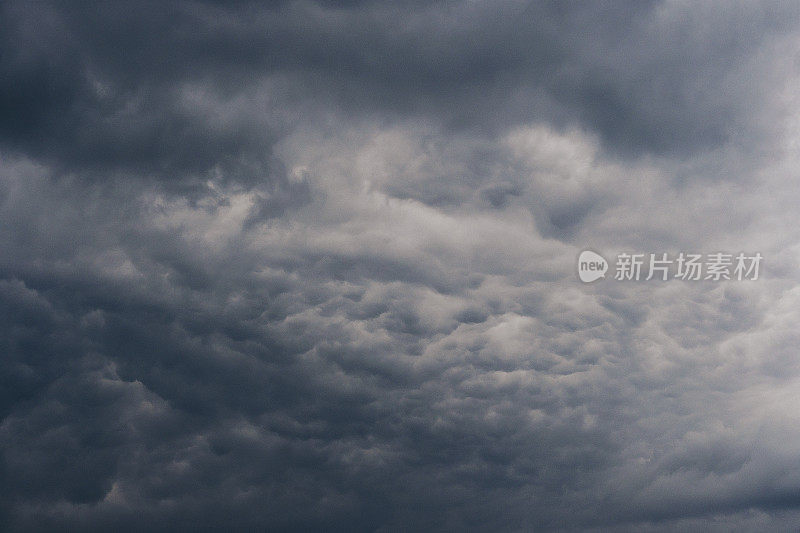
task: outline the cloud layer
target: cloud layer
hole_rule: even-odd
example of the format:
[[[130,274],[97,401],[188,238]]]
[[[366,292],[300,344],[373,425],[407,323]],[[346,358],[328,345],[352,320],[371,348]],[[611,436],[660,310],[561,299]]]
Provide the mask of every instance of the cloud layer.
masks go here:
[[[796,113],[800,35],[794,3],[604,2],[572,5],[554,2],[291,2],[110,3],[6,2],[0,9],[0,494],[0,524],[11,530],[69,530],[474,531],[735,531],[793,530],[800,503],[797,325],[800,291],[796,173],[800,130]],[[615,252],[761,252],[766,259],[761,279],[753,282],[578,282],[574,262],[582,249]]]

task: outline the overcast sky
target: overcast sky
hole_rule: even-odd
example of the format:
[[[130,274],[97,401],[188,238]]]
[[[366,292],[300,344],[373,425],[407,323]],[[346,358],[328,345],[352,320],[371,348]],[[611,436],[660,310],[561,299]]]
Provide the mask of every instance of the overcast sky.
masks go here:
[[[311,531],[791,531],[800,521],[800,6],[795,2],[575,2],[475,1],[83,2],[8,0],[0,8],[0,530],[118,531],[228,530]],[[576,257],[587,248],[613,260],[617,253],[760,252],[764,257],[758,281],[615,281],[611,276],[586,285],[576,276]]]

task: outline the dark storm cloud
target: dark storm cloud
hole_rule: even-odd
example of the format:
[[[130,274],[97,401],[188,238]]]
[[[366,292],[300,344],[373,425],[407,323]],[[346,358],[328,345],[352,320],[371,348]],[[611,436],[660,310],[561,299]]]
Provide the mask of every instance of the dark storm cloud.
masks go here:
[[[172,181],[201,174],[220,164],[239,181],[258,181],[274,172],[270,148],[295,118],[259,116],[243,111],[230,122],[187,99],[187,93],[205,90],[225,101],[256,83],[271,79],[269,105],[296,110],[311,98],[356,114],[365,112],[436,117],[456,127],[494,129],[542,117],[562,122],[576,120],[600,133],[610,145],[626,152],[691,151],[728,140],[737,128],[747,128],[749,107],[759,104],[735,70],[764,38],[784,29],[795,13],[787,6],[742,4],[731,10],[700,7],[699,20],[715,20],[709,27],[696,22],[699,13],[686,6],[668,12],[657,3],[526,4],[514,3],[388,4],[368,2],[340,5],[287,2],[263,6],[247,3],[113,3],[82,4],[11,2],[3,6],[0,111],[0,132],[7,146],[70,168],[92,168],[104,174],[122,168]]]
[[[5,530],[176,530],[256,528],[279,531],[514,530],[775,529],[795,522],[799,481],[797,417],[790,409],[796,384],[797,259],[795,124],[780,114],[794,105],[794,4],[687,5],[675,3],[360,2],[3,3],[0,22],[0,521]],[[762,284],[577,284],[572,267],[582,245],[659,252],[681,247],[762,250],[773,263]]]

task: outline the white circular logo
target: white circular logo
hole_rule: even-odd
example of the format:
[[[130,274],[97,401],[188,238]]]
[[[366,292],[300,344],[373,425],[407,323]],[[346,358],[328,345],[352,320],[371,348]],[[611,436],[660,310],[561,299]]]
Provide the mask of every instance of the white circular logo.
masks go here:
[[[604,277],[608,269],[608,263],[602,256],[592,251],[586,250],[581,253],[578,259],[578,274],[581,281],[587,283],[591,282]]]

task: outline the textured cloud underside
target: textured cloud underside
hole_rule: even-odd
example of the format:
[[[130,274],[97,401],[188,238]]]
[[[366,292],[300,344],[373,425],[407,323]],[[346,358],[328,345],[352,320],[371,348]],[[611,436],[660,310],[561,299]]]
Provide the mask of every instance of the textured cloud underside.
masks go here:
[[[790,530],[800,518],[800,442],[799,275],[797,60],[800,45],[796,6],[790,3],[692,4],[677,2],[559,4],[495,3],[276,2],[267,7],[247,3],[85,4],[7,1],[0,10],[0,522],[9,529],[154,530],[262,528],[295,531]],[[586,247],[602,252],[759,251],[766,259],[758,282],[578,282],[575,258]]]

